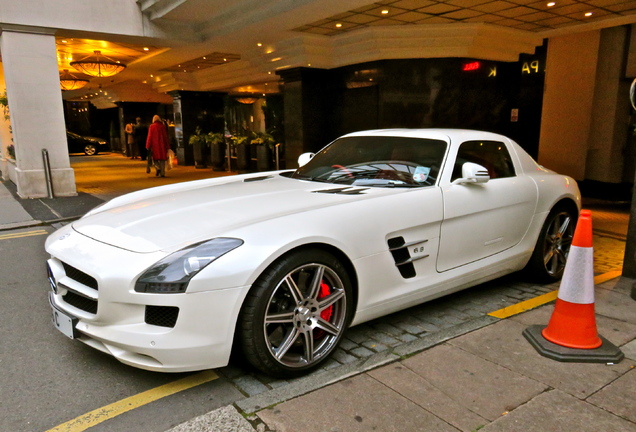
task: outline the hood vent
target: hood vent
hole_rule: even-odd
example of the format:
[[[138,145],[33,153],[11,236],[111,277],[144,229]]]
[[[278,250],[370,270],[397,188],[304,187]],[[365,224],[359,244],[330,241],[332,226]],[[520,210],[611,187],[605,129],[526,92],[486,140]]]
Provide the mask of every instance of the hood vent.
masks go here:
[[[268,179],[273,178],[273,176],[269,175],[265,176],[262,176],[247,178],[242,181],[245,182],[253,182],[260,181]]]
[[[360,194],[364,191],[368,190],[370,188],[358,188],[344,187],[346,188],[326,189],[314,191],[314,193],[325,193],[334,194],[355,195]]]

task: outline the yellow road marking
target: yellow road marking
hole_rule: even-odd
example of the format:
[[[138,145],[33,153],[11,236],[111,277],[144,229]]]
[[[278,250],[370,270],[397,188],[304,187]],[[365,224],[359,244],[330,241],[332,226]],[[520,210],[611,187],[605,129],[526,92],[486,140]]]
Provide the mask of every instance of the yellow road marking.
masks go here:
[[[81,432],[98,424],[131,410],[162,398],[217,379],[218,375],[213,370],[208,370],[172,382],[124,399],[82,415],[70,421],[57,426],[45,432]]]
[[[48,232],[44,230],[37,230],[35,231],[31,231],[15,233],[4,234],[0,235],[0,240],[4,240],[18,238],[33,236],[44,235],[48,235]]]
[[[555,300],[558,294],[558,290],[555,290],[546,294],[512,305],[490,313],[487,315],[502,319],[524,312]],[[620,276],[623,273],[620,271],[613,271],[594,277],[594,285],[599,284]]]
[[[617,270],[615,271],[607,272],[607,273],[600,275],[599,275],[594,278],[594,284],[597,285],[605,282],[609,280],[613,279],[622,275],[622,270]]]
[[[502,319],[503,319],[537,307],[550,302],[557,298],[558,290],[556,290],[546,294],[512,305],[490,313],[487,315]]]

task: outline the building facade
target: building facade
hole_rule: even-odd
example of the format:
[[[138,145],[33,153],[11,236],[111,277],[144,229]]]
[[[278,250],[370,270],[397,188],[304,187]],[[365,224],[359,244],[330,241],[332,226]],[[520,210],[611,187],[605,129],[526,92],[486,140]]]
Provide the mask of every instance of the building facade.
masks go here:
[[[120,108],[118,127],[122,137],[126,106],[136,103],[171,105],[177,131],[177,138],[186,158],[188,136],[193,129],[189,120],[205,110],[187,104],[208,92],[217,112],[221,95],[266,99],[275,95],[283,102],[285,156],[289,168],[300,153],[317,150],[334,137],[353,130],[389,127],[464,127],[491,130],[512,136],[546,167],[568,174],[592,187],[615,190],[634,181],[629,85],[636,76],[636,5],[633,1],[611,0],[568,1],[561,4],[520,0],[428,0],[366,1],[292,0],[222,2],[215,0],[65,0],[56,2],[0,0],[0,93],[5,94],[5,118],[0,120],[0,168],[3,178],[12,179],[22,197],[42,197],[48,194],[43,149],[47,152],[55,196],[75,195],[75,182],[66,147],[64,100],[87,104],[99,109]],[[95,54],[128,67],[114,76],[80,77],[71,65]],[[69,72],[90,82],[84,88],[60,92],[60,76]]]

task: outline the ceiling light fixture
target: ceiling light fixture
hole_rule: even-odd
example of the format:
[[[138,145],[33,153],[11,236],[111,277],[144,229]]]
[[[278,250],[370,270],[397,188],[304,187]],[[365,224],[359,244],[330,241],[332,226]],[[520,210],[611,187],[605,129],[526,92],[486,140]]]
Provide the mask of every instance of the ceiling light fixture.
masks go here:
[[[258,99],[259,98],[253,97],[237,97],[236,99],[239,103],[244,104],[251,104],[255,103]]]
[[[68,69],[64,69],[64,71],[60,75],[60,85],[61,89],[65,91],[74,90],[82,88],[88,84],[89,80],[77,78],[76,76],[70,73]]]
[[[70,62],[70,65],[79,71],[91,76],[98,77],[109,77],[117,74],[125,69],[126,65],[102,55],[100,50],[95,50],[93,56],[89,56],[81,60]]]

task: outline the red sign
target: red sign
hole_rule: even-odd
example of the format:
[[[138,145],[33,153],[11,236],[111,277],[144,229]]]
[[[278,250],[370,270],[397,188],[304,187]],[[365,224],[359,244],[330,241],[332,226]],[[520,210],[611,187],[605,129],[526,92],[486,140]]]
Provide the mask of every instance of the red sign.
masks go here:
[[[464,64],[462,70],[465,71],[472,71],[477,70],[481,67],[481,63],[479,62],[472,62],[470,63]]]

